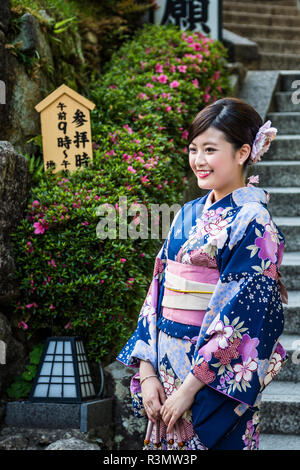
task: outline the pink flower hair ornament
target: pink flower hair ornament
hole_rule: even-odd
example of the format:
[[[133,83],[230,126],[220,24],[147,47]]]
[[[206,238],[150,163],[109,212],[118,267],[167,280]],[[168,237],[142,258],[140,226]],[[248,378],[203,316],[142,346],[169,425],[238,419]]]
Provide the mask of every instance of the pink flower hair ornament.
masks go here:
[[[277,131],[276,127],[271,127],[271,122],[269,119],[264,125],[260,127],[257,133],[253,144],[249,163],[253,164],[261,160],[261,156],[266,152],[267,152],[270,146],[272,140],[276,137]]]

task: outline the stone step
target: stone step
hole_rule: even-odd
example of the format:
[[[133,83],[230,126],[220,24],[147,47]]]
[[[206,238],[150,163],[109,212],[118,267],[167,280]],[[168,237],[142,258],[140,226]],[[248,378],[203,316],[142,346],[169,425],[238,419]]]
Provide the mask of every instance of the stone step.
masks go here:
[[[265,185],[269,185],[281,187],[288,187],[292,186],[296,187],[300,187],[300,161],[279,160],[277,161],[261,161],[252,169],[254,173],[259,175],[259,183],[263,188]]]
[[[299,27],[270,26],[264,26],[260,25],[258,26],[245,24],[247,23],[240,24],[228,22],[224,22],[222,26],[226,29],[242,36],[249,39],[254,40],[255,37],[259,36],[264,38],[277,39],[295,40],[299,37],[300,31]]]
[[[247,2],[239,0],[236,1],[232,0],[223,0],[223,12],[234,10],[252,13],[256,13],[278,15],[289,15],[287,16],[295,15],[295,16],[299,14],[298,8],[296,7],[294,2],[293,6],[288,6],[281,4],[277,4],[274,2],[261,2],[257,3],[253,2]]]
[[[259,450],[300,450],[300,436],[291,434],[282,435],[274,434],[266,434],[262,433],[264,434],[260,434],[259,441]]]
[[[280,216],[295,217],[300,216],[300,187],[288,187],[284,188],[276,187],[264,187],[270,194],[270,200],[268,206],[272,216]]]
[[[284,335],[292,335],[299,334],[300,330],[300,291],[288,291],[288,304],[283,304],[284,316]]]
[[[286,351],[288,355],[288,360],[277,375],[275,376],[274,380],[279,381],[296,382],[300,382],[300,335],[288,335],[284,333],[280,338],[280,342],[283,347]]]
[[[275,51],[278,53],[285,53],[300,54],[300,40],[291,40],[287,41],[283,39],[269,39],[258,37],[256,37],[252,40],[257,43],[259,47],[259,52],[271,52]]]
[[[296,8],[296,0],[244,0],[243,3],[245,4],[262,5],[267,7],[268,5],[272,5],[285,7],[287,6]],[[230,0],[233,4],[239,3],[242,1],[240,0]],[[225,0],[226,3],[227,0]]]
[[[300,252],[284,252],[282,263],[280,267],[280,272],[282,273],[283,281],[287,288],[288,292],[293,291],[298,291],[300,287],[299,283],[300,275]]]
[[[276,138],[272,142],[268,151],[263,156],[261,161],[258,165],[263,161],[285,160],[283,161],[291,160],[293,161],[300,160],[300,135],[279,135],[277,134]],[[273,120],[272,123],[273,126]]]
[[[296,67],[300,67],[300,54],[275,53],[259,51],[260,58],[259,59],[259,70],[277,70],[281,68],[284,69],[293,69]]]
[[[223,19],[224,23],[244,24],[247,23],[249,27],[259,25],[274,27],[285,27],[300,28],[300,15],[279,15],[263,12],[265,13],[249,12],[244,12],[243,9],[236,8],[228,11],[226,8],[223,12]]]
[[[274,217],[273,220],[277,225],[284,235],[285,239],[285,252],[294,251],[300,251],[300,217]],[[300,303],[299,306],[300,308]]]
[[[293,434],[300,435],[300,383],[272,381],[262,393],[261,416],[261,432],[269,434]]]
[[[280,82],[279,84],[280,88],[278,91],[295,91],[295,86],[299,88],[299,85],[297,86],[294,84],[295,81],[300,80],[300,74],[299,70],[294,70],[296,69],[290,70],[285,70],[284,71],[282,67],[280,67],[280,74],[279,78]],[[295,85],[294,87],[293,84]]]
[[[277,127],[278,131],[277,135],[287,134],[290,135],[290,134],[295,135],[299,135],[300,131],[300,112],[272,112],[267,114],[267,119],[270,119],[272,123],[272,126]]]
[[[288,91],[276,92],[274,98],[275,105],[278,111],[281,112],[300,112],[300,98],[299,94],[300,84],[300,77],[298,80],[298,86],[295,80],[294,84],[295,86],[294,91]]]

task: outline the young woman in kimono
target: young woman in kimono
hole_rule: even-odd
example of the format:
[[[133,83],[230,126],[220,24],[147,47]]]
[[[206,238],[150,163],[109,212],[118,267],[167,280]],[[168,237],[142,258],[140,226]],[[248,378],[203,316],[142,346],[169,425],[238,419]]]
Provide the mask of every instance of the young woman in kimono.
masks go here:
[[[124,365],[140,368],[130,383],[135,415],[149,417],[144,449],[259,449],[259,409],[262,391],[279,371],[287,356],[279,341],[284,325],[282,301],[287,303],[287,293],[279,271],[284,249],[284,236],[274,222],[268,208],[270,193],[249,183],[258,180],[254,177],[245,185],[246,165],[256,163],[268,149],[277,132],[268,120],[264,125],[258,113],[243,100],[229,97],[217,101],[204,108],[195,118],[189,130],[189,162],[200,188],[209,190],[205,196],[188,202],[176,213],[166,239],[155,260],[153,278],[139,316],[136,330],[117,357]]]

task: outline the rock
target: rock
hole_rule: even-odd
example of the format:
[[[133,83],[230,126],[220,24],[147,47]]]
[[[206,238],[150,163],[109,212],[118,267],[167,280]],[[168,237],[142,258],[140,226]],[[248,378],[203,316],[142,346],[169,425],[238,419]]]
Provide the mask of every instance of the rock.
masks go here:
[[[26,436],[22,433],[18,433],[16,434],[8,437],[0,441],[0,450],[21,450],[26,449],[28,444],[28,440]]]
[[[22,428],[5,426],[0,433],[0,450],[73,450],[77,449],[84,450],[100,450],[102,447],[102,443],[101,439],[90,439],[86,433],[83,433],[76,429],[63,430],[61,429],[54,430],[35,428]]]
[[[34,55],[37,50],[39,55],[44,58],[49,66],[54,66],[53,59],[50,47],[46,39],[44,34],[42,32],[37,18],[29,13],[25,13],[21,18],[21,30],[19,35],[14,39],[13,43],[17,43],[21,41],[22,43],[20,51],[29,55]]]
[[[99,446],[97,444],[89,443],[79,439],[72,437],[73,438],[66,439],[62,439],[55,442],[46,447],[45,450],[100,450]]]
[[[6,389],[8,385],[12,382],[15,375],[22,373],[25,367],[26,363],[26,353],[25,348],[22,343],[16,340],[12,335],[11,328],[7,319],[5,315],[0,312],[0,339],[5,342],[7,346],[6,355],[6,365],[0,365],[0,397]]]
[[[17,292],[17,287],[13,279],[13,275],[15,270],[15,264],[10,239],[10,234],[16,227],[22,218],[28,200],[30,185],[30,178],[27,160],[21,155],[16,152],[10,142],[4,141],[0,141],[0,305],[7,305],[11,299]],[[0,338],[4,341],[4,338]]]
[[[10,22],[10,18],[11,2],[10,0],[1,0],[0,5],[0,12],[1,26],[1,30],[2,28],[5,32],[7,30]]]
[[[109,389],[104,392],[114,398],[114,423],[115,427],[114,440],[114,447],[118,450],[137,450],[142,449],[144,437],[146,432],[146,418],[136,418],[133,413],[131,396],[130,393],[130,382],[132,375],[136,373],[136,370],[124,366],[117,361],[115,361],[104,369],[106,377],[105,381],[108,385]]]

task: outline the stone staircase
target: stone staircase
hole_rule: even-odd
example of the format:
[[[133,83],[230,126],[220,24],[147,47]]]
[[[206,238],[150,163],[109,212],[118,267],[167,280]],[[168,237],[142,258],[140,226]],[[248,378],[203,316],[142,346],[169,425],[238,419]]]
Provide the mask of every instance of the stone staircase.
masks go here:
[[[267,114],[266,120],[270,119],[273,125],[278,129],[278,133],[269,150],[250,173],[259,175],[260,179],[259,186],[270,192],[269,208],[275,222],[283,232],[286,240],[285,252],[280,270],[289,295],[289,301],[288,305],[283,304],[285,316],[285,327],[280,341],[289,354],[288,362],[263,393],[261,417],[261,432],[260,449],[284,450],[291,449],[300,449],[300,104],[292,104],[292,94],[296,92],[292,87],[292,83],[296,80],[300,80],[300,71],[284,71],[280,76],[278,90],[274,95],[271,108],[273,111]]]
[[[223,27],[230,31],[257,43],[260,57],[257,69],[262,70],[276,70],[280,69],[291,70],[295,70],[300,69],[300,1],[298,10],[297,5],[297,0],[223,0]]]

